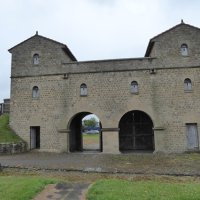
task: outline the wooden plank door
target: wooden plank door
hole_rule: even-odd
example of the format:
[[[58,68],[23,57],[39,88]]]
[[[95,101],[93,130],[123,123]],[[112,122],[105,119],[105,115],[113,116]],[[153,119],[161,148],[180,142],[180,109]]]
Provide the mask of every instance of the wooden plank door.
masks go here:
[[[197,125],[198,124],[186,124],[187,128],[187,146],[188,150],[194,150],[199,148],[198,136]]]

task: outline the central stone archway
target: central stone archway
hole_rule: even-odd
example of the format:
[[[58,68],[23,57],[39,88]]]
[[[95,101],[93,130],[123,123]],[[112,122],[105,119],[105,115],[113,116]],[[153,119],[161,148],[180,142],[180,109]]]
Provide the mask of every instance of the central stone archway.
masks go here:
[[[131,111],[124,114],[120,120],[119,125],[120,130],[119,133],[119,149],[121,152],[128,151],[135,151],[139,150],[148,151],[153,151],[155,147],[154,146],[154,138],[153,123],[150,117],[144,112],[136,110],[137,111]]]
[[[84,118],[89,115],[93,114],[94,113],[86,112],[79,112],[81,113],[77,113],[71,120],[69,127],[70,132],[69,133],[69,151],[72,152],[79,152],[86,151],[88,150],[84,149],[83,140],[83,135],[84,137],[83,130],[83,118]],[[102,152],[102,136],[101,127],[101,123],[99,120],[99,129],[100,127],[99,134],[99,143],[98,148],[92,149],[89,150],[98,151]],[[96,116],[95,113],[94,115]]]

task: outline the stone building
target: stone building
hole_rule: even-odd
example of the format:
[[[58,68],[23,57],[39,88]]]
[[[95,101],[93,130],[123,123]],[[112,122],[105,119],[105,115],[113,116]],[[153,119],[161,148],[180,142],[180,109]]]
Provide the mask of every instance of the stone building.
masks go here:
[[[4,102],[2,103],[0,103],[0,115],[5,114],[9,114],[10,110],[10,99],[4,99]]]
[[[95,114],[100,119],[101,131],[99,142],[99,150],[105,153],[121,153],[129,151],[179,152],[199,150],[200,100],[200,29],[183,22],[150,39],[144,58],[139,58],[85,61],[77,61],[66,45],[36,34],[30,38],[13,47],[9,51],[12,55],[10,124],[17,134],[27,142],[30,149],[38,148],[42,151],[75,152],[83,150],[82,143],[81,124],[83,117],[91,113]]]

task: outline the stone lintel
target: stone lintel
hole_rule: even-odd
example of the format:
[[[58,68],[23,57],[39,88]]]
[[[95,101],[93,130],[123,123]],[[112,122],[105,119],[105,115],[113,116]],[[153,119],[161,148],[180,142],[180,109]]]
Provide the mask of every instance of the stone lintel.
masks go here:
[[[166,129],[163,127],[154,127],[153,130],[156,131],[161,131]]]
[[[69,133],[70,131],[71,130],[65,129],[58,129],[58,133]]]

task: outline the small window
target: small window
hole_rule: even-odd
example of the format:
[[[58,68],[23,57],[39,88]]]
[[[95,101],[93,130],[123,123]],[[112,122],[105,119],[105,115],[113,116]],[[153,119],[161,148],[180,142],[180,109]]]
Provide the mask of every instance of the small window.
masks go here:
[[[136,81],[132,81],[131,84],[131,93],[137,94],[138,92],[138,83]]]
[[[33,63],[34,65],[38,65],[39,63],[39,54],[34,54],[33,57]]]
[[[184,90],[187,91],[191,91],[192,89],[192,83],[190,79],[188,78],[187,77],[184,81]]]
[[[182,44],[181,47],[181,55],[184,56],[188,56],[188,48],[187,44]]]
[[[32,90],[32,97],[35,98],[39,98],[39,88],[36,86],[34,86]]]
[[[88,92],[87,90],[87,86],[84,82],[82,85],[81,83],[80,90],[80,96],[87,96]]]

